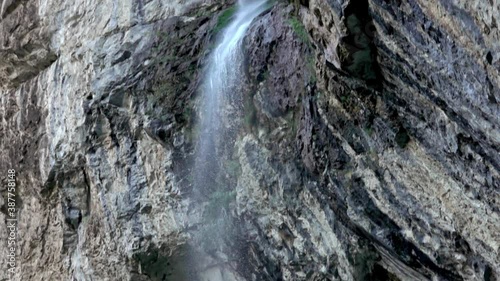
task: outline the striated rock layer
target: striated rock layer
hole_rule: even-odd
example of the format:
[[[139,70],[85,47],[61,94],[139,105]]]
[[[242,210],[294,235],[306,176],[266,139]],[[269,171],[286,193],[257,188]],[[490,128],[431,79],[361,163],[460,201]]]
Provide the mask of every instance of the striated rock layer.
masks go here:
[[[224,124],[232,129],[220,164],[226,175],[224,183],[229,191],[196,203],[192,197],[193,152],[196,147],[200,81],[206,60],[230,13],[230,1],[61,1],[3,0],[0,7],[0,136],[1,162],[0,238],[7,242],[6,179],[8,168],[17,171],[18,255],[15,280],[486,280],[500,279],[500,128],[500,31],[497,24],[500,8],[496,1],[342,0],[277,1],[253,23],[245,39],[246,76],[241,78],[242,92],[236,95]],[[231,222],[230,254],[205,250],[199,231],[206,211],[225,207]],[[0,263],[0,280],[7,279],[7,263]],[[6,243],[0,243],[0,252],[7,252]]]

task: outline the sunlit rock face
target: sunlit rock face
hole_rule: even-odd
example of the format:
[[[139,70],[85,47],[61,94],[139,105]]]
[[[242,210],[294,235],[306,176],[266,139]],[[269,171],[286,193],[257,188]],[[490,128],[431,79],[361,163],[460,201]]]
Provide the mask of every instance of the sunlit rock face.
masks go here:
[[[500,151],[500,57],[499,5],[495,1],[343,0],[277,1],[251,23],[243,42],[244,70],[237,96],[223,111],[229,133],[221,137],[225,145],[219,165],[227,192],[195,201],[193,173],[200,121],[202,81],[214,46],[231,16],[232,1],[60,1],[0,0],[0,173],[3,183],[8,169],[17,170],[19,221],[16,280],[395,280],[497,280],[500,276],[499,259]],[[216,209],[231,218],[231,241],[226,242],[235,254],[225,255],[216,250],[200,253],[200,235],[206,213]],[[6,242],[6,184],[0,187],[0,238]],[[7,278],[7,264],[0,262],[0,279]],[[7,252],[6,243],[0,243],[1,252]]]

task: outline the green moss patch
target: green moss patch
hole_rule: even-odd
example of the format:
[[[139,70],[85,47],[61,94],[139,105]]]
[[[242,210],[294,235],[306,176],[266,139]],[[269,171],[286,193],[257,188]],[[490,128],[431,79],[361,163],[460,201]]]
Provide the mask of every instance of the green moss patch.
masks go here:
[[[234,6],[232,6],[221,13],[218,18],[217,23],[215,26],[214,31],[214,33],[218,33],[223,29],[227,27],[234,15],[236,11],[236,7]]]
[[[295,33],[302,42],[310,46],[311,43],[310,42],[308,34],[304,26],[301,21],[297,18],[296,17],[292,17],[292,18],[288,20],[288,22],[294,31]]]

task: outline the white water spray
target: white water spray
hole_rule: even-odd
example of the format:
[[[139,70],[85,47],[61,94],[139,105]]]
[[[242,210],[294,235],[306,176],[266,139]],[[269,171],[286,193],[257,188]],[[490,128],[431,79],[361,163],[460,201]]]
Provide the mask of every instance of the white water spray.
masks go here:
[[[237,89],[240,82],[240,78],[244,75],[241,71],[243,62],[242,43],[245,34],[253,20],[267,8],[267,0],[239,0],[237,6],[237,10],[231,22],[227,28],[222,31],[222,36],[210,59],[203,88],[200,129],[200,133],[195,165],[195,192],[199,193],[206,194],[205,190],[213,190],[216,183],[216,178],[219,171],[217,167],[218,163],[217,150],[225,133],[225,129],[222,125],[224,120],[223,109],[227,100],[233,93]]]
[[[206,74],[202,88],[199,128],[199,135],[195,158],[193,196],[195,204],[205,205],[202,221],[203,226],[199,228],[197,233],[201,238],[196,238],[194,242],[201,246],[200,250],[212,256],[227,257],[238,255],[237,250],[232,248],[234,224],[228,214],[227,202],[228,194],[232,196],[234,192],[224,176],[224,162],[222,158],[224,147],[234,147],[230,136],[233,132],[226,128],[228,122],[227,109],[235,105],[231,103],[240,93],[244,75],[243,68],[244,57],[242,45],[243,39],[250,25],[254,19],[268,8],[267,0],[238,0],[237,9],[228,27],[221,31],[220,39],[210,58],[206,70]],[[227,280],[221,277],[224,270],[226,275],[232,275],[223,269],[217,273],[205,273],[204,280]],[[193,254],[193,259],[200,263],[200,255]],[[223,264],[225,258],[218,258]],[[237,280],[234,278],[229,278],[228,280]]]

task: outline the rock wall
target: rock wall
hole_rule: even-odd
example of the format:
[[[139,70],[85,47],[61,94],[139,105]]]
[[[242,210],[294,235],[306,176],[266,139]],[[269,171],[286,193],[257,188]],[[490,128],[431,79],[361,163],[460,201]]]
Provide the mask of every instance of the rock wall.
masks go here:
[[[254,44],[249,49],[250,65],[269,78],[258,86],[259,90],[253,99],[260,117],[258,142],[266,147],[266,159],[276,167],[277,181],[258,181],[252,186],[261,186],[254,202],[261,202],[270,197],[276,202],[284,202],[281,216],[270,210],[269,214],[279,222],[259,221],[261,229],[278,229],[283,222],[294,236],[291,260],[294,268],[285,259],[276,257],[276,261],[283,260],[281,268],[289,280],[314,280],[295,275],[304,272],[323,272],[323,276],[315,280],[322,280],[336,276],[342,280],[354,279],[445,280],[495,280],[498,275],[498,189],[499,183],[498,160],[498,63],[494,58],[499,32],[493,20],[483,21],[499,8],[492,3],[473,6],[462,3],[441,3],[436,6],[418,1],[346,1],[342,3],[322,1],[301,2],[298,15],[312,41],[302,39],[304,31],[294,26],[293,15],[288,21],[298,38],[287,44],[286,29],[267,27],[267,23],[254,31]],[[305,207],[328,219],[315,228],[320,234],[314,247],[305,250],[301,241],[315,242],[313,231],[304,226],[304,220],[310,224],[315,219],[304,217]],[[317,254],[315,270],[303,269],[300,251]],[[299,170],[298,187],[290,184],[297,181],[287,173]],[[368,47],[373,52],[368,59],[357,59]],[[288,15],[281,19],[271,13],[269,21],[287,22]],[[316,72],[314,77],[305,69],[312,60]],[[274,178],[264,168],[259,174],[265,179]],[[328,261],[338,268],[323,267],[321,260]],[[272,241],[272,231],[261,235]],[[377,80],[364,75],[372,70]],[[336,245],[338,240],[342,246],[329,249],[328,245]],[[300,56],[302,65],[292,64]],[[262,212],[263,206],[259,205],[254,209]],[[297,84],[294,74],[302,78]],[[358,68],[363,69],[361,73],[351,71]],[[259,84],[259,73],[253,76]]]
[[[110,1],[104,2],[16,1],[20,4],[4,12],[1,25],[4,30],[17,25],[18,33],[1,33],[11,41],[2,41],[2,52],[15,55],[2,56],[1,64],[8,82],[2,82],[1,107],[1,171],[17,170],[19,223],[17,280],[151,280],[144,273],[157,277],[156,269],[140,268],[145,255],[172,255],[186,238],[183,232],[185,206],[179,200],[178,182],[183,176],[175,173],[173,147],[169,140],[188,116],[178,112],[190,95],[189,85],[197,83],[197,60],[206,52],[209,33],[215,23],[210,16],[218,13],[224,3],[187,1]],[[172,104],[161,113],[160,102],[166,103],[166,90],[178,96],[177,112]],[[17,54],[36,39],[41,41],[27,54]],[[2,212],[2,237],[6,239],[6,213]],[[1,262],[1,278],[7,278],[7,264]],[[2,200],[6,198],[6,185],[2,185]],[[7,253],[6,244],[1,243],[2,251]],[[166,265],[162,274],[171,273]],[[7,202],[2,201],[3,212]],[[2,7],[10,5],[5,0]]]
[[[253,24],[245,40],[246,77],[242,77],[242,94],[235,107],[227,110],[243,122],[227,121],[237,138],[223,162],[234,191],[218,201],[192,202],[191,170],[197,130],[198,88],[206,59],[223,24],[219,17],[231,3],[216,1],[21,1],[3,0],[0,12],[1,159],[0,174],[4,183],[8,168],[17,170],[19,234],[17,280],[225,280],[497,280],[500,275],[499,169],[500,32],[497,23],[500,7],[495,1],[343,0],[278,1]],[[199,252],[197,228],[203,221],[203,211],[222,200],[231,210],[237,239],[230,244],[235,253],[226,257]],[[0,237],[7,238],[5,204],[6,184],[1,185]],[[0,279],[6,279],[7,264],[0,263]],[[8,252],[3,242],[0,251]]]

